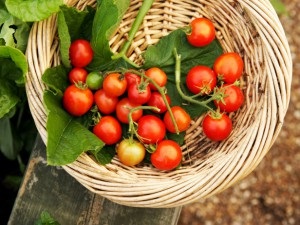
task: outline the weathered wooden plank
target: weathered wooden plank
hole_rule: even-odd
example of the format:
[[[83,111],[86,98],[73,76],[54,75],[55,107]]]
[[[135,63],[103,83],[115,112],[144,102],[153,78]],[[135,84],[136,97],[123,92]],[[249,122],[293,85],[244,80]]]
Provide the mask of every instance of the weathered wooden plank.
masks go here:
[[[84,224],[95,225],[101,224],[102,225],[149,225],[176,225],[180,214],[181,208],[158,209],[144,208],[138,208],[123,206],[112,202],[104,198],[89,191],[68,174],[60,167],[47,166],[45,158],[45,147],[39,136],[27,167],[27,170],[14,205],[8,224],[11,225],[32,225],[39,217],[42,211],[47,211],[62,225]]]

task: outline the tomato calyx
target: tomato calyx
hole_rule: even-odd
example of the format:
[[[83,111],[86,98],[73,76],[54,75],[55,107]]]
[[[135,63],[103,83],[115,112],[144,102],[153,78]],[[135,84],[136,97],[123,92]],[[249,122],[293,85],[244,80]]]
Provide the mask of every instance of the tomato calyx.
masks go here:
[[[214,101],[221,102],[224,104],[225,104],[225,100],[224,100],[227,96],[228,98],[228,94],[226,94],[226,88],[231,87],[229,86],[234,86],[238,87],[240,86],[240,82],[238,80],[233,83],[231,84],[224,84],[222,81],[220,87],[216,87],[214,90],[214,92],[211,97],[210,101]]]
[[[222,111],[221,113],[219,109],[215,109],[217,110],[211,110],[207,112],[207,116],[208,115],[212,118],[218,120],[222,118],[222,114],[224,114]]]
[[[84,90],[88,89],[88,85],[84,82],[80,81],[76,82],[73,84],[78,88],[82,90]]]
[[[97,105],[96,105],[92,107],[90,111],[92,113],[91,117],[91,121],[92,121],[90,125],[90,126],[94,126],[98,123],[99,123],[100,120],[102,116],[101,115],[101,114],[98,109]]]

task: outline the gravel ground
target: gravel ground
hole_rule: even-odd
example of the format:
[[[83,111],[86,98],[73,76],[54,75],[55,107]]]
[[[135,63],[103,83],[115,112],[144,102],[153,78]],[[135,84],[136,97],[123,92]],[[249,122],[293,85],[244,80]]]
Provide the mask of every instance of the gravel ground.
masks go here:
[[[300,38],[300,4],[299,0],[284,0],[289,15],[284,15],[280,16],[284,28],[289,41],[294,62],[293,67],[294,70],[293,79],[291,100],[288,112],[286,116],[284,126],[277,140],[269,152],[257,168],[246,178],[236,185],[213,197],[184,206],[182,210],[178,225],[283,225],[300,225],[300,130],[299,126],[300,122]]]

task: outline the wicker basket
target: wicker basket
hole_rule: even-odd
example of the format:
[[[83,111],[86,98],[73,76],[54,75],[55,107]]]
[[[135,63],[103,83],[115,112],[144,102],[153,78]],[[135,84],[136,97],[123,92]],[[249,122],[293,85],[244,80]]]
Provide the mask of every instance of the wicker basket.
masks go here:
[[[217,37],[225,51],[235,51],[244,57],[245,69],[242,85],[246,98],[245,105],[237,112],[230,115],[234,122],[234,129],[231,135],[226,141],[215,143],[207,140],[202,133],[201,125],[202,117],[193,122],[185,138],[185,143],[182,147],[184,154],[183,166],[179,169],[169,172],[158,171],[149,165],[144,165],[137,167],[127,167],[121,164],[116,157],[106,166],[99,165],[88,154],[82,154],[75,162],[62,167],[89,190],[120,204],[138,207],[173,207],[186,204],[201,198],[206,198],[224,190],[240,180],[254,170],[266,154],[274,142],[282,126],[289,102],[292,73],[292,62],[288,43],[283,29],[276,13],[268,0],[237,0],[233,1],[223,0],[157,0],[147,14],[130,50],[130,58],[138,62],[140,53],[173,30],[188,24],[192,18],[202,16],[209,18],[214,22],[217,30]],[[46,144],[47,139],[46,122],[47,117],[42,100],[43,91],[45,87],[41,80],[41,76],[47,68],[60,64],[59,51],[59,42],[57,36],[56,15],[45,20],[34,24],[29,39],[27,53],[30,69],[27,79],[26,88],[31,111],[40,135]],[[132,0],[131,6],[117,32],[111,41],[111,46],[114,52],[121,46],[143,0]],[[66,4],[82,9],[87,5],[96,5],[95,0],[86,1],[80,0],[65,0]]]

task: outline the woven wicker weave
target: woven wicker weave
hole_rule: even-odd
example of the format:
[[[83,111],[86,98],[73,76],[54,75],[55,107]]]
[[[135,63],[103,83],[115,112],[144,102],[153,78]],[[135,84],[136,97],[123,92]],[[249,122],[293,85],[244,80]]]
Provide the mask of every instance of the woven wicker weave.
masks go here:
[[[224,142],[216,143],[206,140],[202,132],[201,123],[202,117],[194,121],[185,138],[186,144],[182,147],[184,154],[183,164],[180,169],[169,172],[164,172],[156,170],[149,165],[143,165],[133,168],[122,165],[116,157],[110,164],[104,166],[98,165],[88,154],[83,154],[73,163],[62,167],[88,189],[118,203],[138,207],[171,207],[183,205],[194,201],[200,198],[205,198],[222,191],[242,179],[255,169],[273,144],[282,126],[289,102],[292,73],[292,62],[288,43],[283,29],[275,11],[268,0],[157,0],[148,13],[129,51],[129,57],[137,62],[141,62],[140,55],[148,46],[154,44],[163,36],[176,29],[188,24],[193,17],[205,16],[213,21],[217,30],[217,37],[225,52],[230,51],[238,52],[243,57],[245,65],[245,73],[241,82],[246,98],[245,104],[238,112],[230,115],[234,122],[234,129],[230,137]],[[41,76],[46,69],[60,63],[58,50],[59,42],[57,36],[56,15],[48,19],[34,24],[30,35],[27,52],[30,69],[27,79],[26,88],[31,111],[40,134],[45,144],[47,140],[46,123],[47,116],[42,101],[42,95],[45,87],[41,80]],[[112,51],[117,51],[124,41],[142,1],[138,0],[133,0],[118,31],[111,40]],[[95,5],[96,1],[70,0],[66,4],[82,9],[87,5]]]

